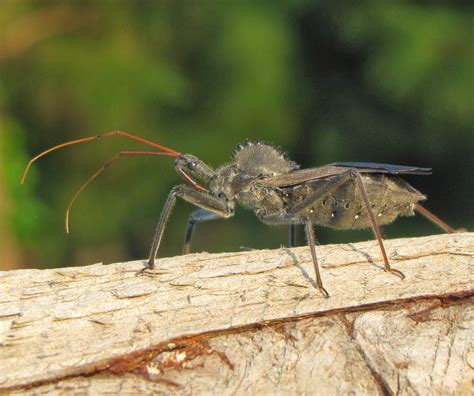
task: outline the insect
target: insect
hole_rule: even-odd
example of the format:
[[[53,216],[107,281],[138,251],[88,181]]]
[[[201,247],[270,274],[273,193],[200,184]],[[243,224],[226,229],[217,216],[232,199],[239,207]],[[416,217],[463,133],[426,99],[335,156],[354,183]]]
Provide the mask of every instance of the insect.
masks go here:
[[[126,156],[161,155],[175,157],[175,168],[185,183],[172,188],[166,200],[156,228],[146,269],[154,269],[156,259],[166,224],[178,197],[198,207],[188,218],[183,249],[184,254],[189,253],[192,234],[197,223],[234,216],[236,202],[253,212],[263,223],[271,225],[288,225],[290,229],[290,246],[295,244],[295,225],[303,225],[314,266],[317,287],[325,298],[330,296],[323,286],[316,253],[314,227],[318,225],[341,229],[371,228],[378,242],[384,263],[384,270],[403,279],[405,274],[390,266],[379,227],[392,222],[399,216],[411,216],[417,211],[449,233],[457,232],[418,203],[427,198],[400,177],[401,174],[426,175],[431,174],[431,168],[370,163],[341,162],[314,168],[302,169],[271,144],[246,140],[244,144],[239,144],[232,155],[233,162],[214,170],[194,155],[180,153],[172,149],[131,134],[119,131],[112,131],[98,135],[66,142],[48,149],[31,159],[22,178],[23,183],[33,162],[55,150],[79,143],[98,140],[107,137],[118,136],[138,141],[159,151],[122,151],[115,155],[85,182],[71,199],[66,211],[66,231],[69,232],[69,214],[72,206],[82,191],[115,160]],[[196,181],[206,184],[207,188]]]

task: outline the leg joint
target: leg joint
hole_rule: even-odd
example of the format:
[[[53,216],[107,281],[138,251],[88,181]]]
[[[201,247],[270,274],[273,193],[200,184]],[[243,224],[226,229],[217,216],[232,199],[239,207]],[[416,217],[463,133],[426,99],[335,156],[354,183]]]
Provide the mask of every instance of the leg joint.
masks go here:
[[[350,169],[349,174],[349,176],[353,179],[359,178],[360,174],[357,170],[353,169]]]
[[[183,186],[179,185],[174,187],[173,187],[171,191],[171,195],[182,197],[184,195],[185,191]]]

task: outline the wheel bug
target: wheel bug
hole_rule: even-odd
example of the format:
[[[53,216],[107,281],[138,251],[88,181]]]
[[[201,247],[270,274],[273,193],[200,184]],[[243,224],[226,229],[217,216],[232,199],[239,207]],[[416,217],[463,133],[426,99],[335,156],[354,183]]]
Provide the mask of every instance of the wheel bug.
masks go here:
[[[138,141],[161,151],[122,151],[115,155],[85,182],[71,199],[66,211],[66,231],[69,232],[69,214],[72,206],[82,191],[115,160],[126,156],[149,155],[161,155],[175,157],[175,169],[186,183],[172,188],[165,202],[153,239],[147,269],[154,269],[157,255],[166,224],[178,197],[198,207],[188,218],[182,254],[189,254],[192,235],[196,223],[234,216],[236,202],[253,211],[265,225],[290,225],[290,247],[295,245],[295,225],[303,225],[311,254],[316,277],[316,285],[324,297],[330,297],[323,285],[316,256],[314,225],[320,225],[339,229],[372,228],[381,250],[385,271],[404,278],[404,273],[390,266],[379,227],[393,221],[399,216],[412,216],[417,211],[449,233],[457,232],[418,203],[427,198],[398,176],[403,174],[426,175],[432,173],[430,168],[371,163],[341,162],[314,168],[302,169],[276,148],[269,144],[246,140],[244,144],[239,144],[233,154],[233,162],[214,170],[195,156],[181,153],[169,148],[125,132],[111,131],[103,134],[71,141],[53,147],[32,158],[26,168],[22,178],[23,183],[33,162],[51,152],[67,146],[113,136],[119,136]],[[208,184],[208,189],[196,182],[194,178]]]

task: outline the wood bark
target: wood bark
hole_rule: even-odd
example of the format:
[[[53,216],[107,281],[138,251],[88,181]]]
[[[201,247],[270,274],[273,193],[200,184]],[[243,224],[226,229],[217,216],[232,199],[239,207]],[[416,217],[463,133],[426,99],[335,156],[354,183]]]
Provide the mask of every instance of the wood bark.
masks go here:
[[[0,273],[0,394],[96,394],[111,393],[138,394],[319,394],[330,395],[354,393],[389,394],[471,394],[474,377],[473,319],[474,315],[474,233],[462,233],[385,241],[391,264],[406,275],[405,281],[384,272],[377,243],[373,241],[352,244],[318,246],[317,251],[322,269],[322,278],[331,298],[324,299],[315,287],[311,257],[308,247],[218,254],[201,253],[160,259],[156,270],[137,277],[146,261],[43,270],[19,270]]]

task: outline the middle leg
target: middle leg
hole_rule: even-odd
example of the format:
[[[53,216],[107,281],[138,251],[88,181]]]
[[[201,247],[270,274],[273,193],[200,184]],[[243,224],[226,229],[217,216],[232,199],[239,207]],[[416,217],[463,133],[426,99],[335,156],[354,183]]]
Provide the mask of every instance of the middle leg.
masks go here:
[[[193,234],[195,224],[207,221],[215,220],[224,218],[220,214],[210,211],[206,209],[199,209],[193,212],[192,212],[188,219],[185,236],[185,239],[183,245],[182,254],[189,254],[190,250],[191,239]]]
[[[324,297],[327,298],[329,297],[329,293],[327,291],[323,286],[321,278],[320,273],[319,267],[317,259],[315,243],[315,237],[312,223],[309,219],[305,219],[304,223],[306,235],[312,258],[315,271],[316,279],[316,284],[318,288]]]
[[[291,228],[299,224],[304,224],[306,237],[310,248],[313,263],[315,271],[316,281],[316,285],[317,287],[325,298],[329,298],[329,294],[323,286],[316,254],[315,241],[315,237],[312,223],[310,219],[299,217],[301,216],[290,214],[276,214],[278,215],[264,216],[259,217],[261,221],[267,224],[274,225],[278,225],[289,224]]]

